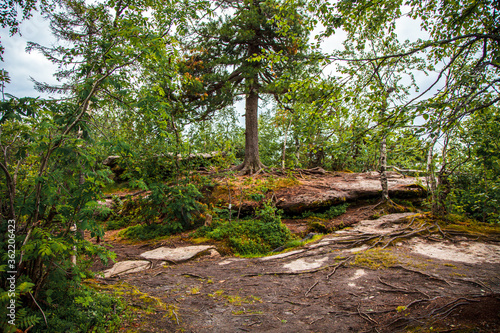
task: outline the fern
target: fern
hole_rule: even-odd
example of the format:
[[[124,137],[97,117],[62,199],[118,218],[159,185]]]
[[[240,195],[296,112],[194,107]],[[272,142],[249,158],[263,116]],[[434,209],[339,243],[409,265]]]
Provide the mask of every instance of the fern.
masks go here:
[[[18,328],[25,329],[29,327],[34,326],[41,322],[41,318],[38,315],[34,314],[28,314],[28,313],[25,308],[20,308],[22,309],[19,309],[16,315],[16,325]]]

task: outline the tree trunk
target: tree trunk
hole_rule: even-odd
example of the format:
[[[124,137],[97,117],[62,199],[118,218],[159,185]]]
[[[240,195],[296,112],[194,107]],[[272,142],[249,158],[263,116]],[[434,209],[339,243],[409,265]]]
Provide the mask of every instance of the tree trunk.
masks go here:
[[[253,174],[266,167],[260,162],[258,140],[258,105],[259,97],[257,89],[258,89],[258,75],[256,74],[253,78],[253,83],[250,88],[250,91],[246,97],[245,106],[245,155],[244,162],[234,169],[244,174]]]
[[[434,161],[433,157],[434,147],[436,143],[439,136],[438,132],[429,145],[429,149],[427,155],[427,184],[428,190],[431,194],[431,212],[434,214],[438,214],[437,195],[436,197],[437,191],[437,185],[435,176]]]
[[[387,156],[386,141],[386,137],[384,134],[384,136],[381,143],[380,152],[380,178],[382,190],[382,198],[383,202],[385,202],[389,201],[388,181],[387,176]]]
[[[285,128],[284,139],[282,154],[282,164],[281,166],[283,171],[285,168],[286,157],[286,153],[287,135],[292,122],[293,117],[291,116],[287,127]]]
[[[242,167],[242,171],[252,174],[258,171],[264,167],[260,161],[258,141],[258,105],[259,95],[253,88],[246,98],[245,127],[246,125],[245,136],[245,158]]]
[[[386,149],[387,141],[387,135],[388,135],[386,131],[384,131],[380,147],[380,178],[382,190],[382,202],[390,202],[388,187],[387,170],[387,147]],[[386,111],[388,106],[388,100],[389,96],[393,90],[392,88],[387,88],[383,93],[383,102],[382,107],[380,111],[380,119],[384,121]]]

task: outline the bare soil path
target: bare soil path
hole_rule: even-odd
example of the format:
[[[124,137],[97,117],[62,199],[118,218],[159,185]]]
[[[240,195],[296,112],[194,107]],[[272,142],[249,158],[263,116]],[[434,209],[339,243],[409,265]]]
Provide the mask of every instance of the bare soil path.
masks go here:
[[[407,213],[382,217],[378,220],[368,220],[358,213],[358,221],[348,230],[342,230],[293,251],[268,257],[254,258],[222,257],[216,254],[201,256],[188,262],[177,264],[153,261],[151,269],[114,278],[96,280],[102,289],[121,290],[139,315],[124,328],[132,332],[500,332],[500,247],[498,235],[470,238],[443,230],[432,232],[432,223],[425,223],[425,217]],[[177,247],[191,245],[181,237],[173,238],[158,244],[125,244],[117,241],[110,232],[104,241],[114,246],[118,260],[142,259],[139,254],[159,246]]]

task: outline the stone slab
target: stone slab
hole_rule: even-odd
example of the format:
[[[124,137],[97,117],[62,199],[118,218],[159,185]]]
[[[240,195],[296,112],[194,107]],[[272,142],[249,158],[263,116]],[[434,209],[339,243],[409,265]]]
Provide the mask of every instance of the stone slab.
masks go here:
[[[291,262],[284,265],[283,266],[284,268],[294,272],[304,271],[313,269],[321,267],[323,263],[327,261],[330,258],[326,257],[321,258],[305,260],[306,259],[301,258]]]
[[[126,261],[118,262],[111,268],[107,270],[103,271],[105,279],[111,277],[118,276],[126,274],[134,273],[149,269],[151,266],[151,262],[144,260],[134,260],[130,261]]]
[[[164,260],[172,262],[181,262],[189,260],[202,253],[211,249],[213,249],[216,247],[209,245],[201,245],[197,246],[191,246],[175,248],[162,247],[149,251],[142,253],[140,256],[147,259],[154,260]]]

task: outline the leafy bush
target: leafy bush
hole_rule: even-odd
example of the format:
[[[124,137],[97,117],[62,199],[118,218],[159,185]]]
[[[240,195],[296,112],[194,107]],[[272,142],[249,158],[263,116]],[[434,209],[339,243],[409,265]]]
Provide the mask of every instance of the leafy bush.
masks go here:
[[[50,272],[43,289],[36,291],[33,283],[26,280],[26,276],[21,276],[16,283],[15,295],[16,305],[15,327],[6,322],[10,318],[6,316],[7,304],[10,300],[9,290],[0,289],[0,332],[16,332],[16,329],[26,330],[31,326],[30,332],[56,333],[77,332],[113,332],[118,331],[126,305],[119,300],[109,295],[97,291],[81,284],[81,278],[87,275],[80,267],[75,267],[67,262]],[[4,266],[0,266],[0,275],[5,272]],[[46,322],[40,310],[40,305],[46,318]],[[33,298],[37,299],[38,306],[33,303]]]
[[[194,234],[197,236],[203,236],[212,239],[223,241],[236,253],[242,255],[257,255],[265,254],[287,243],[292,237],[290,232],[286,226],[282,224],[280,216],[276,209],[269,204],[265,203],[263,208],[256,212],[256,219],[249,219],[230,222],[226,220],[221,220],[210,227],[202,227]]]
[[[118,331],[122,320],[122,315],[125,310],[126,306],[120,299],[111,296],[104,293],[100,293],[84,285],[76,283],[73,281],[68,281],[60,285],[52,284],[41,296],[49,306],[44,311],[47,318],[47,326],[41,319],[41,324],[34,327],[32,332],[68,333],[75,332],[97,332],[101,333]]]
[[[478,175],[472,174],[458,174],[453,177],[454,187],[449,195],[448,200],[451,206],[453,212],[466,215],[479,221],[493,223],[500,223],[500,179],[496,180],[487,180]]]
[[[150,194],[141,198],[130,198],[123,203],[123,206],[119,207],[107,224],[107,230],[120,229],[131,225],[123,234],[126,238],[133,239],[149,239],[184,231],[193,227],[197,221],[201,221],[203,211],[205,210],[206,206],[197,200],[201,198],[201,194],[198,189],[194,184],[189,184],[170,186],[160,183],[149,186]],[[144,235],[140,234],[144,231]]]
[[[168,224],[161,224],[153,223],[155,224],[143,225],[137,225],[131,226],[124,230],[119,233],[120,236],[124,238],[129,239],[147,240],[170,235],[174,233],[177,229]]]

